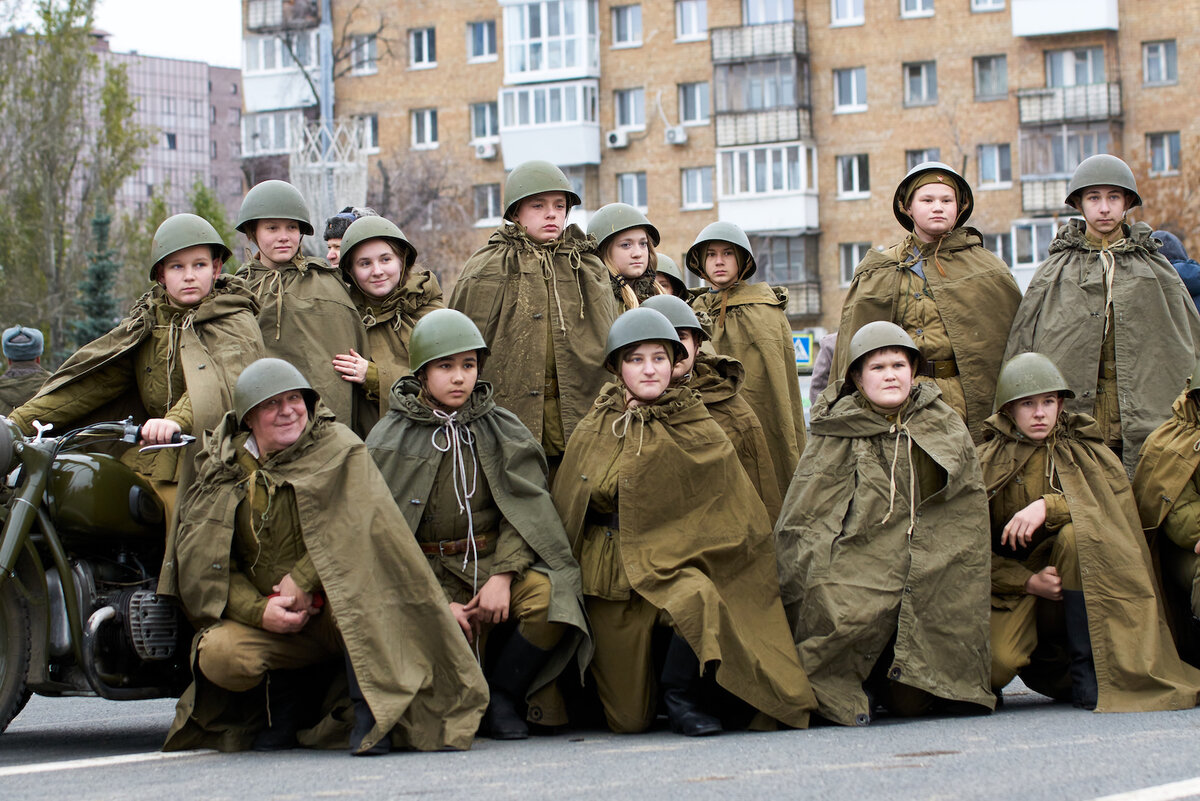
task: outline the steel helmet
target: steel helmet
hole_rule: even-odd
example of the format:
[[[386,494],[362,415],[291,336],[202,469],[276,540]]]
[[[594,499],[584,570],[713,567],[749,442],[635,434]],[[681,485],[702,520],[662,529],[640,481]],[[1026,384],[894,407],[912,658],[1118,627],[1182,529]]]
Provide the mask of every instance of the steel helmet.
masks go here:
[[[355,247],[370,239],[380,238],[399,243],[401,252],[404,253],[404,270],[407,271],[414,264],[417,254],[415,248],[400,229],[392,222],[380,216],[364,216],[353,222],[346,230],[342,239],[339,261],[339,265],[347,280],[353,280],[350,270],[352,263],[352,253]]]
[[[711,339],[710,335],[701,323],[694,311],[685,301],[678,297],[664,294],[651,296],[641,303],[642,308],[654,309],[667,318],[675,329],[692,329],[696,331],[701,341]]]
[[[210,222],[197,215],[189,213],[181,213],[169,217],[156,229],[152,242],[152,266],[149,272],[150,279],[155,281],[157,269],[163,260],[171,254],[184,249],[200,245],[207,245],[219,248],[221,261],[228,261],[233,255]]]
[[[642,307],[625,311],[613,322],[607,337],[604,366],[612,373],[620,374],[616,362],[621,350],[631,345],[653,341],[662,341],[672,343],[674,350],[673,362],[677,362],[687,357],[687,352],[679,338],[674,326],[661,312]]]
[[[677,264],[672,258],[661,252],[656,252],[656,274],[660,274],[664,275],[670,279],[675,291],[678,296],[683,297],[687,297],[687,288],[685,279]]]
[[[319,395],[296,367],[284,360],[276,358],[261,358],[247,366],[238,377],[234,393],[234,410],[240,424],[244,421],[245,415],[260,403],[281,393],[297,389],[303,391],[311,414]]]
[[[309,210],[303,197],[297,188],[289,183],[279,180],[269,180],[258,184],[251,188],[244,198],[237,218],[236,229],[245,234],[250,235],[250,223],[263,219],[278,219],[293,220],[299,223],[302,235],[312,235],[314,230],[309,218]]]
[[[587,233],[595,237],[598,243],[597,252],[602,252],[606,241],[618,233],[631,228],[644,228],[649,239],[656,248],[659,244],[660,238],[658,229],[650,223],[643,213],[631,205],[623,203],[611,203],[602,207],[593,214],[587,225]]]
[[[581,203],[580,197],[573,191],[570,182],[560,168],[547,161],[541,160],[532,160],[524,162],[513,169],[506,179],[504,193],[505,219],[511,219],[517,204],[525,198],[547,192],[562,192],[566,194],[568,209]]]
[[[848,352],[848,366],[844,378],[849,386],[853,383],[850,378],[859,360],[874,351],[886,348],[897,348],[909,351],[915,371],[920,367],[922,360],[921,352],[909,334],[899,326],[887,321],[874,321],[864,325],[855,332],[850,341]]]
[[[1129,208],[1140,206],[1142,201],[1137,189],[1136,181],[1131,169],[1121,158],[1107,154],[1097,154],[1084,159],[1075,170],[1068,185],[1065,204],[1074,208],[1079,208],[1077,195],[1087,188],[1093,186],[1113,186],[1121,188],[1132,194],[1134,199]]]
[[[476,350],[480,369],[490,350],[476,325],[468,316],[457,310],[444,308],[435,310],[422,317],[413,328],[409,343],[409,368],[414,374],[431,361],[467,351]]]
[[[708,241],[723,241],[733,244],[742,250],[745,262],[742,272],[738,277],[739,281],[747,279],[756,272],[756,264],[749,240],[742,228],[734,223],[718,221],[710,224],[701,231],[687,252],[685,261],[687,269],[701,278],[705,279],[703,250]]]
[[[906,230],[910,231],[914,230],[914,221],[905,209],[908,198],[908,188],[916,178],[927,173],[945,173],[955,185],[959,207],[955,227],[963,226],[973,213],[973,193],[966,180],[947,164],[935,161],[927,161],[914,166],[899,183],[894,193],[893,208],[895,217]]]
[[[1003,365],[998,377],[993,412],[997,412],[1010,402],[1019,399],[1050,392],[1056,392],[1063,396],[1070,398],[1075,397],[1057,366],[1045,355],[1034,352],[1027,352],[1015,356]]]

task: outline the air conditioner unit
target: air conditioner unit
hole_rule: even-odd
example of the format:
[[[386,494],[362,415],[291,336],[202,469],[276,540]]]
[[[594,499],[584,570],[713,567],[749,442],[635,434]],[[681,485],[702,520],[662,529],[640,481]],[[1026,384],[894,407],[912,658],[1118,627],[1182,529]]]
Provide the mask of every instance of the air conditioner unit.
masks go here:
[[[497,153],[497,149],[495,143],[487,142],[475,144],[475,156],[479,159],[492,159],[496,157]]]
[[[684,145],[688,140],[687,130],[682,126],[667,127],[665,133],[665,140],[667,144],[678,145]]]
[[[629,143],[628,133],[620,128],[606,133],[605,140],[607,147],[611,149],[615,149],[626,148]]]

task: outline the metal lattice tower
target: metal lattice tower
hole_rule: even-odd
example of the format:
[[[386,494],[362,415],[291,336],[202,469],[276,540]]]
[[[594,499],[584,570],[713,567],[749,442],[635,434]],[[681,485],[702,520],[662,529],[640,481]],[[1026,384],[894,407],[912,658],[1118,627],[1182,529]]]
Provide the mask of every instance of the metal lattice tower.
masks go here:
[[[308,203],[314,229],[320,235],[327,219],[345,206],[362,206],[366,204],[368,163],[366,147],[366,121],[361,119],[342,119],[333,122],[331,131],[326,131],[320,122],[294,122],[289,133],[291,148],[289,156],[289,173],[291,182],[298,188]]]

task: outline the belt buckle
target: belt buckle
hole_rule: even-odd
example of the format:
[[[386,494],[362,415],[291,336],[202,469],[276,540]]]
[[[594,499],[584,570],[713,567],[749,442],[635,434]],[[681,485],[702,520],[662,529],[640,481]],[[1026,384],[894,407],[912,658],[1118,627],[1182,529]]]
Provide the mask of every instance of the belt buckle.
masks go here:
[[[445,544],[453,541],[447,540],[441,540],[437,542],[438,546],[438,550],[439,556],[444,557],[447,555],[444,549]]]

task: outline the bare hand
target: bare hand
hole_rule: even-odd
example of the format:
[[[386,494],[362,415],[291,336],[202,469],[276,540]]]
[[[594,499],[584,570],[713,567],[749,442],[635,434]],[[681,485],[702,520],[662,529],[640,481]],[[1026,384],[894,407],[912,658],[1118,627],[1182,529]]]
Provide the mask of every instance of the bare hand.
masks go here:
[[[1195,553],[1200,554],[1200,542],[1199,540],[1194,548]]]
[[[1062,600],[1062,582],[1054,566],[1048,566],[1028,579],[1025,586],[1027,594],[1056,601]]]
[[[262,620],[262,628],[267,631],[284,634],[300,632],[307,623],[310,616],[307,611],[291,611],[296,599],[291,596],[280,595],[268,597]]]
[[[449,605],[451,611],[456,621],[459,625],[469,643],[473,643],[475,635],[473,615],[465,610],[464,605],[452,601]]]
[[[1046,518],[1046,503],[1043,498],[1039,498],[1013,516],[1003,530],[1000,543],[1013,548],[1024,547],[1030,543],[1035,532],[1044,525]]]
[[[294,599],[292,604],[288,607],[289,611],[300,612],[306,612],[310,617],[320,613],[320,608],[314,605],[314,595],[303,590],[297,585],[289,573],[285,575],[273,589],[279,596],[286,596]]]
[[[488,579],[475,597],[465,606],[465,610],[474,614],[477,619],[484,623],[497,624],[507,621],[509,613],[510,595],[510,588],[514,574],[509,572],[494,575]]]
[[[182,429],[176,422],[161,418],[154,418],[144,422],[141,427],[141,442],[142,446],[170,444],[174,435],[182,433]]]
[[[366,377],[369,361],[351,348],[349,354],[338,354],[333,358],[332,363],[335,370],[342,375],[343,379],[347,381],[362,384]]]

